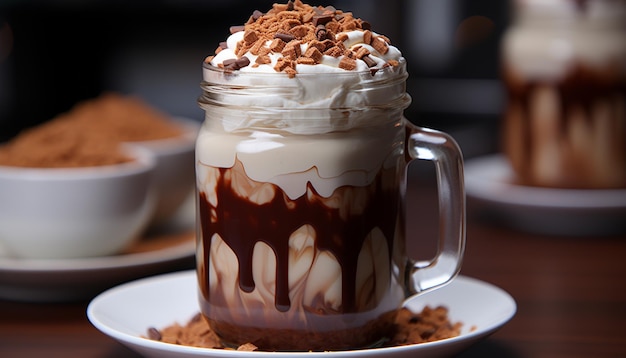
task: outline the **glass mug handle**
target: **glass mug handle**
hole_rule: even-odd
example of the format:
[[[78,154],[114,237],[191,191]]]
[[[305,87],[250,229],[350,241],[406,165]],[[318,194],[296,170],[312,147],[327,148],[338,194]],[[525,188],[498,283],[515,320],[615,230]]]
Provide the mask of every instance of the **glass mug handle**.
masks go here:
[[[404,119],[407,131],[407,148],[409,155],[412,159],[420,159],[432,161],[435,166],[438,190],[439,216],[439,244],[437,253],[431,261],[411,261],[408,266],[412,280],[412,284],[408,283],[406,288],[413,294],[435,288],[448,282],[456,276],[460,270],[464,253],[466,237],[466,211],[462,153],[456,141],[449,135],[443,132],[416,126]]]

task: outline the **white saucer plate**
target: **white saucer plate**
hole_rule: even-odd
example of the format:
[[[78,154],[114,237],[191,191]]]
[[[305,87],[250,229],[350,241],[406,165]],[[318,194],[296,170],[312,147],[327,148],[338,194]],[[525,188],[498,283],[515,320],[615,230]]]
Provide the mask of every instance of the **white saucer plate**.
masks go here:
[[[10,257],[0,248],[0,299],[30,302],[60,302],[88,300],[105,290],[127,281],[160,273],[193,268],[195,257],[195,242],[191,240],[172,240],[165,245],[141,252],[136,252],[109,256],[71,259],[26,259]],[[195,209],[193,197],[187,200],[168,222],[158,229],[156,233],[179,233],[194,229]]]
[[[253,352],[200,348],[170,344],[143,338],[150,327],[163,328],[175,323],[186,324],[198,311],[196,274],[193,270],[160,275],[129,282],[103,292],[91,301],[87,310],[87,315],[92,324],[100,331],[146,357],[201,357],[248,358],[277,356],[287,358],[299,358],[305,356],[322,356],[328,358],[358,357],[447,357],[460,352],[479,340],[485,338],[510,320],[516,312],[516,303],[508,293],[493,285],[469,277],[459,276],[447,285],[432,291],[407,300],[407,307],[414,311],[421,311],[426,304],[432,307],[442,305],[448,308],[450,321],[463,323],[461,336],[433,342],[396,347],[330,352]]]
[[[514,174],[507,159],[501,153],[466,160],[465,165],[465,185],[467,197],[476,203],[478,209],[489,217],[522,231],[543,234],[576,236],[609,235],[626,232],[626,189],[563,189],[525,186],[514,184]]]

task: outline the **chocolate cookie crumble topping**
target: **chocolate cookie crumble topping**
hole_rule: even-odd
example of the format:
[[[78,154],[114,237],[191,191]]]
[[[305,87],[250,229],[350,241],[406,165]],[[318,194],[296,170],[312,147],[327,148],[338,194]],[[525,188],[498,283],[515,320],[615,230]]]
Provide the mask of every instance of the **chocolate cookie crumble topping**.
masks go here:
[[[244,25],[230,27],[231,34],[243,31],[243,36],[233,50],[237,58],[223,61],[216,66],[231,71],[248,66],[258,67],[259,65],[271,63],[270,54],[281,54],[273,67],[276,72],[285,72],[292,78],[297,73],[295,64],[312,65],[320,64],[324,56],[330,56],[339,59],[338,67],[351,72],[357,68],[356,60],[361,60],[375,73],[379,68],[399,65],[397,60],[388,60],[382,65],[370,57],[370,51],[365,47],[357,45],[349,49],[345,43],[349,38],[348,33],[354,31],[362,31],[363,42],[382,55],[388,53],[390,41],[386,36],[371,32],[369,23],[353,16],[352,12],[344,12],[331,6],[311,6],[299,0],[290,1],[285,4],[274,3],[270,10],[265,13],[255,10]],[[217,54],[228,46],[221,42],[215,52]],[[209,64],[215,56],[209,56],[204,60]],[[248,53],[254,55],[254,61],[246,57]]]

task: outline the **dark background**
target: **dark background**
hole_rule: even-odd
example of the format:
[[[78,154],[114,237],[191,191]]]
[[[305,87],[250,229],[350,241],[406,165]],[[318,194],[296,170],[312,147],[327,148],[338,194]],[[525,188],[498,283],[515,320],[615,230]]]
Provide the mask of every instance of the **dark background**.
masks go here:
[[[16,1],[0,1],[0,142],[12,137],[21,129],[43,122],[71,108],[76,102],[95,97],[106,90],[139,95],[154,106],[174,115],[202,120],[203,114],[196,102],[200,93],[201,63],[228,35],[228,26],[244,23],[255,8],[265,12],[275,1],[245,0],[121,1],[83,0]],[[338,0],[309,4],[316,5],[333,5],[369,21],[375,31],[387,35],[408,60],[410,77],[407,88],[414,101],[405,114],[416,124],[450,132],[459,141],[466,157],[497,150],[497,130],[504,96],[499,79],[499,47],[502,34],[508,25],[509,2],[497,0]]]

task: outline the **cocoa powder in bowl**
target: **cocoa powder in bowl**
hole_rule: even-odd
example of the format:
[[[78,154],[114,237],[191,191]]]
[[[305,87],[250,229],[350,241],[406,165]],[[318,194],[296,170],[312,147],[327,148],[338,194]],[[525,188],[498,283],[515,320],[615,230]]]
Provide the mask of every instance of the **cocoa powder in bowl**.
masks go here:
[[[120,95],[115,93],[107,93],[96,98],[79,103],[69,111],[59,115],[47,122],[24,131],[0,147],[0,165],[9,166],[47,168],[101,166],[121,163],[131,160],[119,150],[120,142],[134,142],[169,138],[181,135],[181,130],[168,122],[168,116],[151,107],[137,97]]]

